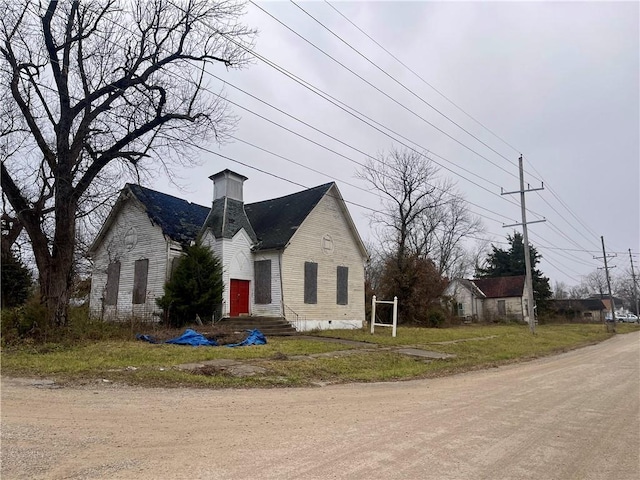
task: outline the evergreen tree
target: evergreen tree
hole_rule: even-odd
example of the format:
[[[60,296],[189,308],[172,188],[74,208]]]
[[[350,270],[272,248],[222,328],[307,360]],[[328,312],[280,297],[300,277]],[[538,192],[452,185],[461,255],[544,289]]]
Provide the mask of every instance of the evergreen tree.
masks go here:
[[[476,276],[480,278],[487,277],[496,277],[526,275],[526,270],[523,238],[521,233],[514,232],[513,236],[508,235],[507,239],[510,245],[509,249],[505,250],[492,245],[492,251],[487,256],[485,268],[476,268]],[[540,270],[535,267],[540,263],[541,256],[534,247],[530,245],[529,248],[532,272],[532,281],[535,301],[537,306],[538,314],[543,313],[546,308],[548,299],[553,295],[550,287],[549,278],[544,276]]]
[[[24,304],[28,298],[31,292],[33,283],[31,272],[15,254],[10,250],[4,251],[3,249],[1,256],[1,264],[0,268],[1,274],[1,300],[2,308],[19,306]]]
[[[169,326],[180,327],[194,321],[197,315],[203,319],[210,319],[217,305],[222,303],[223,284],[221,263],[209,248],[201,245],[194,245],[186,248],[186,254],[180,259],[177,267],[170,280],[165,284],[163,297],[157,299],[157,304],[164,310]]]

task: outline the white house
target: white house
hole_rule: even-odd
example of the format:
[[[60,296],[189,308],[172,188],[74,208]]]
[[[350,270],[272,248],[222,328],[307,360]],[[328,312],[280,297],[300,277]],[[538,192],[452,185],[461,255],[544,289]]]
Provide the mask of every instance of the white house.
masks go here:
[[[526,297],[526,280],[525,275],[515,276],[475,279],[471,280],[458,278],[452,280],[444,291],[443,295],[453,299],[455,310],[458,316],[479,321],[486,321],[494,319],[510,319],[528,322],[529,316],[528,301]]]
[[[211,247],[222,263],[225,289],[221,308],[223,317],[250,316],[280,316],[292,321],[299,330],[322,328],[360,328],[364,319],[364,265],[367,253],[336,184],[330,183],[282,197],[245,205],[243,201],[243,185],[247,178],[228,169],[210,177],[214,183],[214,196],[211,209],[136,185],[126,184],[90,250],[94,262],[90,307],[93,315],[105,319],[121,319],[131,317],[150,318],[161,315],[155,299],[163,294],[163,287],[184,247],[197,239]]]

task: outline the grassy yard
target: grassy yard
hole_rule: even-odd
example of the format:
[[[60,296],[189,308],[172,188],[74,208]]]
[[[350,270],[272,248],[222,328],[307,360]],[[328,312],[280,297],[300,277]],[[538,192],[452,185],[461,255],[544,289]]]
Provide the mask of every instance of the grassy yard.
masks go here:
[[[102,340],[67,346],[52,344],[37,347],[25,345],[4,347],[1,357],[3,375],[50,378],[61,384],[91,384],[103,381],[150,386],[191,386],[212,388],[233,387],[303,386],[331,383],[384,381],[439,376],[539,357],[599,342],[610,337],[602,325],[540,325],[532,336],[527,326],[515,325],[483,326],[469,326],[441,329],[399,328],[397,338],[391,338],[389,329],[378,329],[374,335],[362,330],[319,332],[317,336],[367,342],[366,346],[323,341],[321,338],[269,337],[267,345],[246,347],[193,347],[146,343],[133,340]],[[258,374],[238,378],[224,370],[200,369],[185,371],[177,369],[177,365],[225,358],[261,368]],[[430,361],[397,353],[396,349],[408,347],[450,354],[455,358]],[[626,333],[640,329],[637,325],[618,325],[618,333]],[[329,354],[350,349],[349,355]]]

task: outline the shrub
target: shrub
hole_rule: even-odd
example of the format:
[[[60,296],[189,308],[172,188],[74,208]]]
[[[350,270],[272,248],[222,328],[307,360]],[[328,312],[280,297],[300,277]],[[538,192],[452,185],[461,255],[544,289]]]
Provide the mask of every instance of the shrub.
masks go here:
[[[432,307],[427,312],[426,318],[426,322],[428,327],[436,328],[440,327],[444,324],[447,319],[446,313],[440,308]]]
[[[203,319],[212,317],[217,305],[221,304],[223,288],[222,267],[219,261],[208,247],[197,244],[186,248],[186,254],[181,258],[173,275],[164,287],[164,295],[156,300],[158,305],[164,310],[167,323],[173,327],[181,327],[194,321],[197,315]]]
[[[48,324],[45,322],[46,314],[46,308],[40,301],[38,296],[32,296],[23,304],[17,307],[2,309],[1,324],[2,344],[8,344],[15,343],[27,338],[38,340],[46,336]]]
[[[0,284],[1,292],[0,296],[3,309],[4,307],[16,307],[25,304],[29,297],[33,286],[33,281],[32,276],[29,270],[20,259],[15,256],[11,250],[9,250],[0,254],[1,262],[0,272],[1,276]]]

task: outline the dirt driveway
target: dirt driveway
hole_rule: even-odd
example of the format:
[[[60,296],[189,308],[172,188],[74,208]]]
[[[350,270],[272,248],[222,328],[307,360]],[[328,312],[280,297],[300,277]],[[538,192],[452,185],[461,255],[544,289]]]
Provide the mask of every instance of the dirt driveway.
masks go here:
[[[2,434],[2,479],[472,479],[571,479],[634,480],[640,478],[640,333],[617,336],[601,344],[533,362],[438,379],[385,384],[347,385],[305,389],[238,390],[148,389],[108,385],[80,388],[52,389],[19,379],[2,379],[1,406]]]

